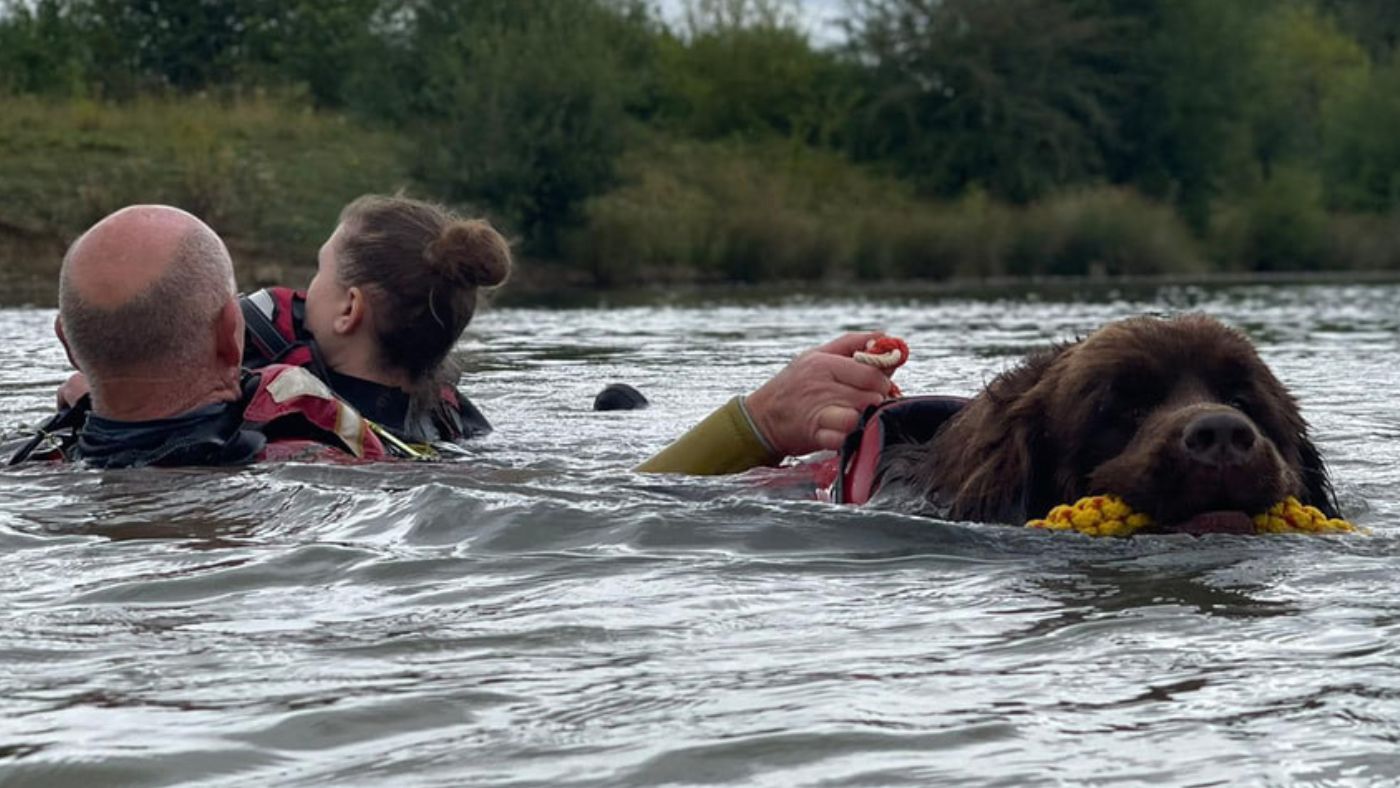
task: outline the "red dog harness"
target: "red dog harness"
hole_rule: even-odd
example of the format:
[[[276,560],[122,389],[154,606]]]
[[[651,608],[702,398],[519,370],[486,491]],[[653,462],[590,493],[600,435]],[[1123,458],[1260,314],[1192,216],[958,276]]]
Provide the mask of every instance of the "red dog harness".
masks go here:
[[[863,504],[869,501],[878,488],[884,453],[891,446],[906,444],[920,444],[928,442],[948,419],[957,414],[968,402],[966,398],[950,396],[919,396],[888,400],[866,410],[856,428],[847,437],[837,457],[824,464],[832,466],[825,471],[830,486],[819,492],[818,497],[835,503]]]

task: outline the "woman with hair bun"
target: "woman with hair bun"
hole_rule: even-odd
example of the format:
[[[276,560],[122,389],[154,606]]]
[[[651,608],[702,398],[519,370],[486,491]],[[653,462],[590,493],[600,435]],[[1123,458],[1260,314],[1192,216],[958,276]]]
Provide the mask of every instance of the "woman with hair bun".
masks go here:
[[[460,218],[443,207],[405,197],[366,195],[345,206],[335,230],[318,253],[318,271],[305,293],[271,287],[241,299],[248,330],[244,365],[255,368],[274,362],[308,367],[364,416],[389,433],[389,444],[399,443],[400,453],[414,456],[425,451],[420,445],[451,443],[488,432],[491,428],[483,415],[454,387],[458,375],[448,355],[474,315],[479,288],[499,286],[509,274],[512,260],[508,242],[485,220]]]

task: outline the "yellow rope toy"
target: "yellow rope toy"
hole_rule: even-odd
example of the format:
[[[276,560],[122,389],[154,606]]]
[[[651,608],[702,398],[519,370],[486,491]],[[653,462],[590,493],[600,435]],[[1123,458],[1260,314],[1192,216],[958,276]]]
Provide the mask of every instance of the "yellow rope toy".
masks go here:
[[[1099,495],[1083,498],[1074,503],[1055,506],[1045,518],[1029,520],[1027,527],[1058,531],[1075,531],[1092,537],[1127,537],[1153,524],[1151,516],[1133,511],[1122,498],[1112,495]],[[1327,517],[1315,507],[1304,505],[1291,496],[1252,518],[1256,534],[1308,534],[1369,533],[1342,519]]]

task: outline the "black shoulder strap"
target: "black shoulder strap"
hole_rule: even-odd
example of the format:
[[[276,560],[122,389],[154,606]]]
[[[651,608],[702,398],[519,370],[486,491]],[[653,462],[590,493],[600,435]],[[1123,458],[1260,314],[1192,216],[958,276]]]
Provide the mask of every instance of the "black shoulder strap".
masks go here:
[[[280,334],[272,320],[275,303],[270,293],[264,288],[250,295],[241,296],[239,301],[249,337],[258,351],[268,363],[274,362],[291,347],[292,343]]]
[[[45,440],[51,440],[58,451],[66,456],[70,447],[76,442],[78,433],[91,409],[91,397],[85,394],[74,406],[62,409],[36,428],[35,434],[18,449],[6,464],[12,466],[22,463],[29,459]]]

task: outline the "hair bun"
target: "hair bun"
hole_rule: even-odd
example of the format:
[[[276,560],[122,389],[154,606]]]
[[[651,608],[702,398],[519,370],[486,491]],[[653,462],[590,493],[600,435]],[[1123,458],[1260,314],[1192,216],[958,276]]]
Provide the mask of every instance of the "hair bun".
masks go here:
[[[508,241],[485,220],[472,219],[451,221],[444,229],[441,235],[427,250],[427,259],[439,275],[464,286],[492,287],[504,282],[511,269],[512,259]]]

